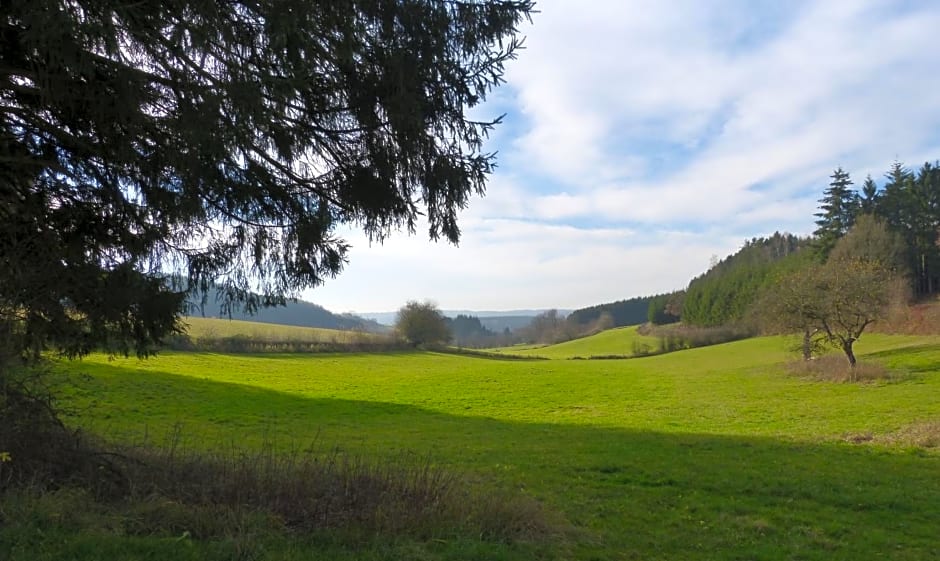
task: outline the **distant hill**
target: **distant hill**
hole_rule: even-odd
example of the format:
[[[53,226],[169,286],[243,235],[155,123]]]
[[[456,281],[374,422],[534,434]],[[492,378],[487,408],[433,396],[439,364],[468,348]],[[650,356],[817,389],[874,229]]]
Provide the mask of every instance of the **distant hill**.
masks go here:
[[[262,308],[254,314],[248,314],[236,309],[230,315],[221,313],[217,292],[212,290],[207,294],[206,305],[202,305],[199,297],[193,297],[188,304],[189,315],[207,317],[222,317],[229,319],[303,327],[310,327],[341,330],[359,330],[376,333],[388,332],[388,328],[373,320],[350,314],[336,314],[316,304],[300,300],[289,302],[283,307]]]

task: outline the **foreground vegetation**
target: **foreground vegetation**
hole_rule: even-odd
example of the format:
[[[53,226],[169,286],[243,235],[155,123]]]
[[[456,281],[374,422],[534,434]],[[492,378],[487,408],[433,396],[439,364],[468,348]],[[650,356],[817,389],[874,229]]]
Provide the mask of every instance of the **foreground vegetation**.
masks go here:
[[[60,371],[86,374],[74,380],[67,403],[76,413],[69,421],[120,442],[138,442],[144,433],[163,436],[181,422],[184,439],[198,448],[264,447],[266,442],[316,446],[357,457],[384,458],[414,453],[480,487],[535,499],[573,529],[535,538],[492,539],[456,530],[428,535],[314,533],[292,538],[247,525],[238,537],[193,540],[178,526],[137,538],[100,520],[81,498],[67,497],[73,506],[22,506],[5,498],[3,511],[29,514],[8,520],[0,538],[18,554],[13,559],[37,559],[29,551],[47,551],[47,558],[97,558],[88,551],[141,552],[156,546],[166,559],[223,558],[239,547],[262,557],[287,559],[330,558],[515,559],[546,558],[609,559],[930,559],[940,554],[937,538],[940,457],[929,438],[940,417],[940,343],[936,338],[870,335],[857,345],[863,362],[882,364],[893,373],[890,379],[854,384],[834,383],[792,373],[785,367],[787,342],[779,338],[762,338],[634,360],[509,362],[431,353],[368,355],[244,356],[169,354],[144,362],[93,356],[80,363],[61,365]]]

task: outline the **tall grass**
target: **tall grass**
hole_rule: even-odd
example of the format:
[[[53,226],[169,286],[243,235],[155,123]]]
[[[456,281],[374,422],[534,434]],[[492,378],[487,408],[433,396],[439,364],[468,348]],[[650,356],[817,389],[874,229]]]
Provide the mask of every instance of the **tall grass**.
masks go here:
[[[106,444],[78,433],[60,433],[57,440],[32,441],[32,448],[42,448],[43,462],[23,463],[17,454],[5,469],[7,475],[0,496],[18,495],[24,512],[37,509],[50,497],[64,497],[66,502],[80,498],[83,510],[104,510],[120,520],[118,533],[134,535],[142,534],[184,535],[197,539],[216,539],[243,534],[247,525],[260,523],[272,532],[312,532],[329,529],[366,535],[408,536],[424,539],[461,534],[498,542],[538,539],[558,531],[562,525],[537,502],[526,496],[471,484],[459,472],[434,464],[431,457],[404,453],[389,457],[371,459],[321,447],[315,442],[306,447],[282,446],[267,437],[258,448],[247,449],[234,445],[213,451],[187,445],[178,426],[159,444],[146,439],[134,445]],[[82,513],[75,513],[65,523],[81,526]]]

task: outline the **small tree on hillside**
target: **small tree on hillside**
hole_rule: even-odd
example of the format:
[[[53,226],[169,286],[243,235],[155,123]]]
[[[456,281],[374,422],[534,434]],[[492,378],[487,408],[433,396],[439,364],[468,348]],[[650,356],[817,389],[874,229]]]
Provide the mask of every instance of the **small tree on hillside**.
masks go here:
[[[766,333],[789,333],[795,331],[801,334],[802,339],[800,347],[803,360],[809,360],[820,351],[822,346],[819,334],[819,310],[825,298],[824,289],[818,282],[818,266],[801,269],[780,279],[764,292],[755,308],[758,322]]]
[[[445,318],[434,303],[427,301],[422,303],[417,301],[408,301],[398,312],[395,328],[398,334],[412,345],[419,346],[440,344],[447,343],[452,337],[447,325]]]
[[[891,299],[896,277],[887,269],[875,262],[858,259],[854,260],[832,260],[825,265],[815,265],[801,270],[775,284],[762,312],[769,323],[788,330],[799,330],[803,335],[803,357],[809,359],[815,347],[821,343],[841,350],[846,356],[850,367],[854,368],[857,362],[854,352],[854,344],[869,325],[885,315]]]
[[[889,230],[884,222],[871,215],[860,215],[848,233],[839,239],[831,251],[827,263],[803,268],[773,284],[761,299],[758,316],[765,329],[778,332],[795,331],[802,333],[802,355],[806,361],[824,345],[834,346],[845,353],[851,366],[856,364],[853,347],[854,343],[869,324],[883,317],[892,301],[904,299],[906,247],[899,235]]]

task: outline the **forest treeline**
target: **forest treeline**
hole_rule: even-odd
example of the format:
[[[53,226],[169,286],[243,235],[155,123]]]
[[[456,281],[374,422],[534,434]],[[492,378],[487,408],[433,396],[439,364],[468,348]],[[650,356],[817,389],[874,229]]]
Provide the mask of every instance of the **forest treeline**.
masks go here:
[[[900,240],[899,258],[891,264],[891,271],[909,287],[909,295],[915,299],[937,294],[940,286],[940,163],[925,163],[915,171],[896,161],[890,167],[880,186],[870,175],[857,188],[849,173],[839,166],[830,177],[830,183],[823,191],[815,217],[816,228],[811,236],[801,237],[788,233],[776,232],[768,237],[756,237],[746,241],[737,252],[717,262],[704,273],[692,279],[686,289],[666,294],[638,297],[574,310],[564,319],[552,310],[542,314],[516,336],[524,342],[552,343],[590,334],[605,328],[646,323],[656,326],[679,322],[691,329],[735,326],[735,337],[741,336],[741,328],[754,323],[755,308],[763,295],[773,291],[777,283],[800,272],[825,263],[836,246],[864,216],[869,216]],[[668,336],[673,336],[682,330],[671,329]]]
[[[856,189],[849,173],[840,167],[833,172],[829,186],[824,191],[816,215],[816,229],[811,237],[803,238],[778,232],[767,238],[755,238],[746,242],[738,252],[719,262],[702,275],[693,279],[685,291],[671,295],[672,300],[681,300],[680,316],[683,323],[707,327],[739,322],[745,319],[759,295],[778,279],[810,265],[825,262],[836,245],[864,215],[869,215],[880,221],[903,241],[902,257],[893,267],[900,276],[906,278],[913,298],[920,298],[934,294],[940,289],[940,246],[937,241],[940,230],[940,164],[927,162],[915,172],[907,168],[900,162],[894,162],[885,176],[885,181],[879,186],[871,176],[866,177],[860,188]]]

